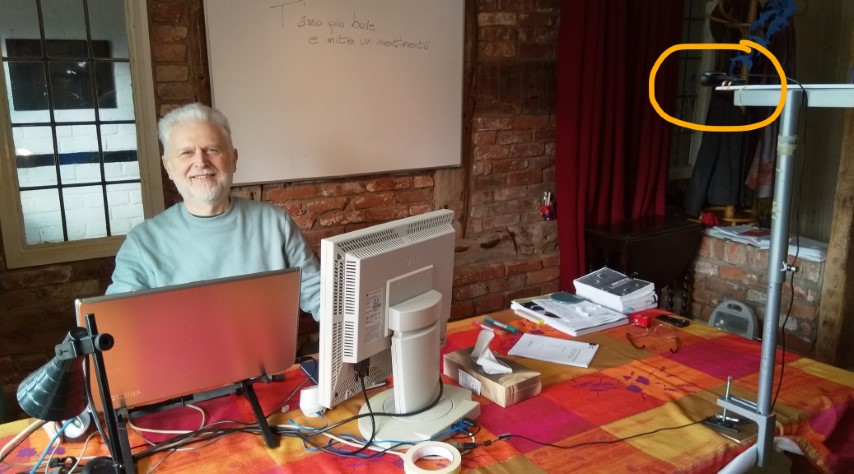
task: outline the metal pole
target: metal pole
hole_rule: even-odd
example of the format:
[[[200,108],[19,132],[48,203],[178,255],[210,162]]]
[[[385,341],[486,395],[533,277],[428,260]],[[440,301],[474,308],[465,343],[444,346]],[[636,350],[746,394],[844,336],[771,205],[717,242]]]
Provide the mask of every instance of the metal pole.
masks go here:
[[[798,118],[803,91],[789,88],[785,105],[781,114],[777,147],[776,176],[772,209],[771,236],[768,258],[768,288],[763,326],[763,340],[760,367],[760,375],[757,399],[759,415],[772,416],[772,397],[776,349],[776,339],[779,321],[781,293],[787,272],[791,269],[787,262],[789,233],[789,218],[792,199],[794,154],[797,140]],[[773,436],[773,431],[759,440],[759,454],[758,465],[763,468],[770,459]]]

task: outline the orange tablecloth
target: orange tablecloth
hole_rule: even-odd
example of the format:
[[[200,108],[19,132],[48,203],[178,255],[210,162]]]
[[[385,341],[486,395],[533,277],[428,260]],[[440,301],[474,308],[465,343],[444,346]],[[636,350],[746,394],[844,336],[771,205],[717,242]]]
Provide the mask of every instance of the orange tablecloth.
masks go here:
[[[476,397],[483,405],[477,442],[495,440],[499,434],[509,433],[564,447],[593,442],[611,442],[562,449],[514,437],[463,454],[463,472],[642,472],[646,473],[716,472],[750,445],[732,442],[702,424],[690,424],[720,412],[715,401],[724,393],[727,377],[733,376],[733,395],[755,401],[760,357],[760,344],[695,323],[678,332],[679,350],[672,354],[673,340],[662,338],[644,338],[644,349],[635,349],[627,340],[625,326],[583,336],[577,339],[601,344],[590,368],[584,369],[530,360],[516,359],[542,373],[543,393],[505,409],[481,397]],[[799,445],[814,466],[828,472],[850,472],[854,463],[854,373],[787,353],[782,385],[775,407],[777,415],[777,435],[789,437]],[[283,438],[280,448],[269,450],[258,435],[233,434],[201,449],[171,454],[156,470],[162,472],[402,472],[402,458],[390,454],[374,459],[342,458],[328,454],[307,451],[299,439]],[[0,473],[19,472],[33,464],[49,440],[41,430],[21,445],[0,467]],[[231,396],[202,403],[210,421],[221,419],[253,421],[252,413],[244,399]],[[276,408],[305,378],[296,368],[287,373],[287,381],[255,387],[265,412]],[[198,428],[199,417],[196,412],[184,408],[139,419],[137,425],[155,428]],[[474,345],[477,334],[469,320],[449,324],[447,352]],[[294,410],[271,417],[271,423],[287,423],[289,419],[303,425],[320,426],[319,420],[302,417],[296,397],[290,404]],[[550,329],[537,327],[507,311],[492,316],[529,331],[564,337]],[[363,399],[358,396],[327,414],[329,421],[341,420],[358,411]],[[28,419],[0,426],[0,446],[23,429]],[[517,336],[508,335],[492,342],[497,353],[506,352]],[[82,444],[67,442],[60,447],[61,454],[78,457]],[[140,461],[136,468],[143,473],[162,459],[164,453]],[[89,444],[86,455],[106,452],[98,439]],[[354,423],[336,431],[340,433],[357,433]],[[781,356],[778,352],[775,386],[779,378]],[[639,434],[688,425],[619,441]]]

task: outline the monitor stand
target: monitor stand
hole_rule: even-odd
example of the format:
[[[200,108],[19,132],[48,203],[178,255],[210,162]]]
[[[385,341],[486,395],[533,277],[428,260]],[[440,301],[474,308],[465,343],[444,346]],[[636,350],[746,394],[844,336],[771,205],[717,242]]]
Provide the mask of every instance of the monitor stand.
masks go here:
[[[464,418],[477,418],[480,413],[480,404],[472,399],[472,393],[467,389],[452,385],[443,384],[443,394],[437,405],[419,415],[405,416],[375,416],[374,444],[386,448],[392,447],[402,441],[417,442],[435,439],[444,439],[453,434],[449,431],[455,423]],[[395,413],[394,390],[388,389],[377,394],[370,398],[371,412]],[[362,416],[358,422],[361,434],[366,440],[371,438],[372,424],[370,416]],[[360,416],[368,413],[367,405],[362,405]]]
[[[253,387],[254,383],[260,380],[271,381],[270,377],[266,376],[244,380],[221,388],[189,395],[157,403],[129,409],[122,407],[115,410],[118,424],[119,442],[122,450],[130,454],[130,449],[127,425],[130,419],[166,410],[213,399],[232,394],[243,395],[248,402],[259,425],[261,433],[268,447],[272,449],[277,448],[280,443],[279,438],[274,435],[261,407]]]

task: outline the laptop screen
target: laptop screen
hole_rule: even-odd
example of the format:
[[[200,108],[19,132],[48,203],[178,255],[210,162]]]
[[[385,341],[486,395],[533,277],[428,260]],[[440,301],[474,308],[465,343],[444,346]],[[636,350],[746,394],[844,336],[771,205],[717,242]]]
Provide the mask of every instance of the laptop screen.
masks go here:
[[[99,334],[112,334],[115,341],[114,348],[104,352],[105,368],[114,407],[137,407],[222,387],[264,374],[281,373],[295,363],[300,289],[300,269],[287,269],[132,292],[79,299],[75,302],[77,325],[86,327],[85,316],[93,313]],[[99,393],[94,373],[91,379],[93,394]],[[101,411],[100,397],[95,396],[97,411]]]

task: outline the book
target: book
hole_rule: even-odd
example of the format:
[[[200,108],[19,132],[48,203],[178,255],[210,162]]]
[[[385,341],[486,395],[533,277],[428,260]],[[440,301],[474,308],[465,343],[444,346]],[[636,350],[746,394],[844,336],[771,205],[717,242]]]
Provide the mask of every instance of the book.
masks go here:
[[[511,301],[511,307],[517,315],[538,324],[544,324],[571,336],[577,336],[609,328],[627,324],[628,320],[627,315],[576,296],[566,292],[558,292],[529,298],[518,299]]]
[[[750,225],[739,225],[737,226],[717,226],[707,230],[708,235],[750,245],[762,249],[769,249],[771,242],[771,229],[754,227]],[[800,258],[811,261],[822,262],[826,260],[828,244],[803,237],[793,236],[789,238],[788,254],[792,256],[796,255]]]
[[[598,349],[598,344],[585,342],[562,339],[546,336],[526,333],[508,350],[508,355],[522,357],[544,361],[585,368],[589,367]]]
[[[655,294],[654,284],[645,280],[629,277],[605,266],[595,271],[573,280],[577,295],[614,310],[622,312],[629,312],[638,311],[639,307],[648,305]]]

